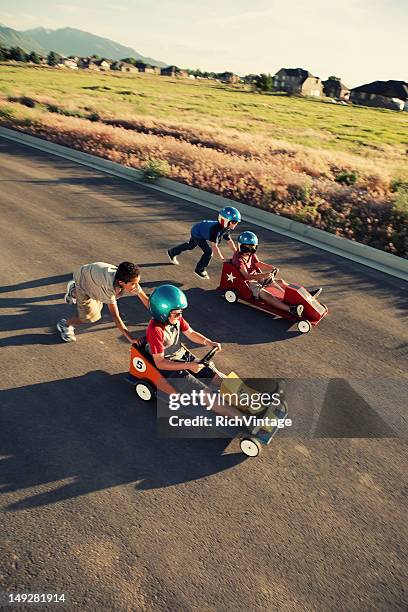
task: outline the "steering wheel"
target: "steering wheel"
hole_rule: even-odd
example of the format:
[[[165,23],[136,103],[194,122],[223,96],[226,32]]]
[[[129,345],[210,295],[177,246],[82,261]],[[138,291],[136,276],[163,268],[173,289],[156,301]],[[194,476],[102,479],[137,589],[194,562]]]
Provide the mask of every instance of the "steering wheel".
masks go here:
[[[216,352],[219,350],[218,347],[214,347],[198,362],[201,364],[205,365],[209,365],[209,364],[211,361]]]
[[[277,268],[274,268],[270,274],[268,278],[261,282],[261,285],[263,288],[268,286],[274,282],[275,276],[276,275],[278,271]]]

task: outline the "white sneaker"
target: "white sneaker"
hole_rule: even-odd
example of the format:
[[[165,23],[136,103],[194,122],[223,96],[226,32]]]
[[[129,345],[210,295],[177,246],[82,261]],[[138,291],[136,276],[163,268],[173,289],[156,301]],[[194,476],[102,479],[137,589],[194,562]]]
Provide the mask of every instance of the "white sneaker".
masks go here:
[[[66,292],[64,298],[65,303],[70,304],[76,304],[76,297],[73,295],[75,291],[75,282],[72,280],[67,283]]]
[[[180,263],[176,256],[174,256],[171,254],[171,250],[169,249],[167,252],[167,254],[172,264],[173,263],[175,265],[180,265]]]
[[[195,270],[194,273],[199,277],[206,280],[210,280],[210,277],[206,270],[202,271],[199,271]]]
[[[67,324],[67,320],[65,319],[61,319],[57,324],[57,328],[60,333],[61,337],[62,340],[66,342],[72,342],[76,341],[76,337],[75,335],[74,328],[72,325],[68,326]]]

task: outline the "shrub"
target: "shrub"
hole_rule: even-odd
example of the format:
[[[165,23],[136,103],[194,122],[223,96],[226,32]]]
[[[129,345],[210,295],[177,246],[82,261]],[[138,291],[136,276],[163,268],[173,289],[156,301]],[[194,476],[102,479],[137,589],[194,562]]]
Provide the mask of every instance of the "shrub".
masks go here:
[[[396,179],[392,181],[391,180],[390,188],[393,193],[398,192],[399,189],[407,189],[408,191],[408,182],[405,181],[400,179]]]
[[[402,183],[397,187],[396,192],[396,196],[394,202],[394,210],[399,214],[403,216],[408,218],[408,183]]]
[[[357,172],[353,171],[344,171],[339,173],[339,174],[335,176],[335,181],[341,184],[342,184],[349,185],[347,186],[353,185],[357,182],[358,176]]]
[[[170,171],[170,166],[166,160],[152,158],[147,160],[145,164],[142,166],[143,174],[143,179],[147,182],[154,182],[161,177],[169,176]]]
[[[24,96],[19,99],[21,104],[29,108],[34,108],[36,105],[36,103],[32,98]]]

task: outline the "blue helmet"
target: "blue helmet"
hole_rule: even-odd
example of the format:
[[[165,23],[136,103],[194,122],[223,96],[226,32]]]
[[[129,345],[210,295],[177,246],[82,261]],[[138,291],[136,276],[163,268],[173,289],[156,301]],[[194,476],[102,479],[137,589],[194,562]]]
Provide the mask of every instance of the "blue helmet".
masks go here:
[[[241,215],[239,211],[235,208],[231,206],[226,206],[220,211],[218,216],[218,220],[222,227],[227,227],[230,222],[237,223],[241,222]]]
[[[258,238],[256,234],[250,231],[246,231],[242,233],[241,233],[238,238],[237,240],[238,244],[243,245],[247,245],[258,246]]]
[[[165,284],[156,288],[151,295],[149,301],[149,305],[150,311],[154,319],[162,323],[166,323],[168,319],[170,312],[177,309],[185,309],[188,305],[187,299],[183,291],[175,286],[169,284]]]

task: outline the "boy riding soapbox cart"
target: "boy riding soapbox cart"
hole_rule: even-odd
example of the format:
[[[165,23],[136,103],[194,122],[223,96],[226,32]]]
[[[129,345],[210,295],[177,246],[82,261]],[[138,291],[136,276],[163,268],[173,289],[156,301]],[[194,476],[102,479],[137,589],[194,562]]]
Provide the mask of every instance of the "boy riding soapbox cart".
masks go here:
[[[258,259],[256,253],[258,246],[258,237],[253,232],[245,231],[238,238],[238,249],[231,260],[224,261],[222,271],[220,283],[218,289],[222,291],[227,302],[232,304],[238,301],[276,316],[284,318],[296,324],[297,330],[303,334],[309,332],[313,326],[318,325],[328,312],[328,308],[317,300],[323,288],[308,291],[304,286],[288,283],[279,276],[279,269]]]
[[[169,396],[177,392],[171,383],[171,379],[167,379],[155,366],[151,356],[146,349],[146,337],[141,337],[131,347],[129,372],[125,380],[133,385],[137,396],[143,401],[152,403],[164,394]],[[269,445],[278,430],[278,425],[263,425],[254,427],[251,431],[245,431],[240,437],[239,443],[242,452],[249,457],[254,457],[260,454],[261,445]],[[284,393],[284,381],[278,381],[273,392],[280,395],[280,402],[277,407],[272,405],[266,409],[262,407],[256,410],[246,406],[242,411],[249,415],[283,422],[288,416],[287,402],[283,399]],[[219,394],[237,395],[259,393],[246,385],[236,373],[232,372],[224,379]],[[212,358],[219,349],[213,348],[198,362],[206,366],[212,366]],[[236,408],[241,409],[238,404]]]

